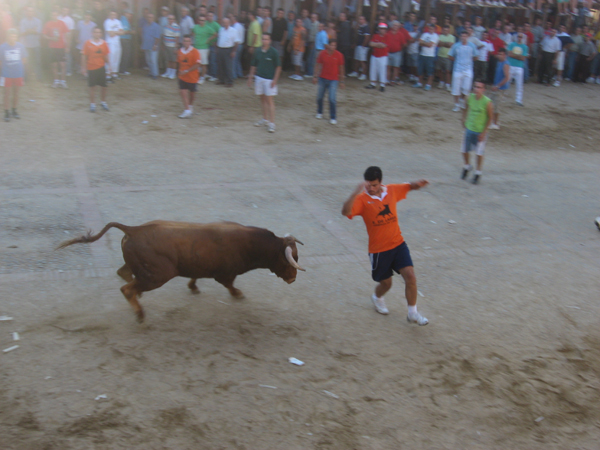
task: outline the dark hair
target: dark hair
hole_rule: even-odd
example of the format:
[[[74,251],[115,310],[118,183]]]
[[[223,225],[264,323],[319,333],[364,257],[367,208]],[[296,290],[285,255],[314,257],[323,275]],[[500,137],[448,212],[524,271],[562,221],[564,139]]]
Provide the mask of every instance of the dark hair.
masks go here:
[[[271,37],[271,33],[265,32],[264,33],[263,31],[262,36],[269,36],[270,39]]]
[[[331,45],[329,44],[336,43],[337,45],[337,40],[335,39],[331,39],[332,40],[329,40],[328,44]]]
[[[506,53],[506,49],[505,48],[501,48],[496,52],[499,53]]]
[[[185,34],[183,37],[183,39],[189,38],[190,39],[193,37],[189,34]]]
[[[364,173],[364,179],[367,181],[375,181],[377,180],[381,182],[382,178],[382,172],[380,168],[376,166],[369,166]]]
[[[466,35],[469,33],[466,31],[461,31],[460,35],[461,33],[461,37],[464,33]]]
[[[280,11],[284,11],[284,12],[286,11],[282,8],[278,8],[277,12],[278,11],[279,12]]]

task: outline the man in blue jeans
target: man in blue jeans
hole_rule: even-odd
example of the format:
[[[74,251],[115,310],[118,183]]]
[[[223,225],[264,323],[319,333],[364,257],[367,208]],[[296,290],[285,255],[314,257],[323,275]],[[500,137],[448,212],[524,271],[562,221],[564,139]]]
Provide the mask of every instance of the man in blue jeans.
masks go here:
[[[142,43],[141,50],[144,50],[146,62],[150,70],[150,77],[153,79],[157,79],[158,73],[158,55],[159,45],[162,34],[162,28],[156,23],[154,14],[148,14],[146,23],[144,24],[142,34]]]
[[[315,72],[313,78],[313,84],[318,84],[317,104],[318,108],[316,118],[323,119],[323,103],[325,91],[329,90],[330,120],[330,124],[337,125],[336,114],[336,98],[338,83],[343,90],[345,74],[344,72],[345,62],[344,57],[337,49],[337,41],[333,38],[326,47],[326,49],[320,52],[317,58]]]

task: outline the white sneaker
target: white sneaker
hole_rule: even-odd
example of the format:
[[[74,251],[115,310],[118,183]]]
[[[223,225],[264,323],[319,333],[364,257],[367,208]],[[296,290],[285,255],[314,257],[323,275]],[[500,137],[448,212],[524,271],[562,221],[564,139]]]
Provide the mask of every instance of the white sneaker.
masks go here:
[[[361,74],[358,78],[358,80],[363,81],[365,81],[367,78],[365,74]]]
[[[254,124],[257,128],[258,127],[264,126],[268,124],[268,121],[265,119],[263,118]]]
[[[384,298],[379,298],[379,299],[373,294],[371,298],[377,312],[385,315],[389,314],[389,311],[386,306]]]
[[[307,78],[313,78],[313,76],[311,75],[306,74],[302,77]]]
[[[62,80],[60,83],[61,87],[64,89],[68,89],[68,88],[67,84],[65,80]]]
[[[205,79],[204,77],[200,77],[197,83],[197,84],[202,85],[204,83]]]
[[[126,71],[127,72],[123,72],[123,75],[127,76],[131,75],[131,73]]]
[[[346,76],[350,77],[358,77],[358,73],[354,71],[352,72]]]
[[[600,84],[600,77],[596,79],[596,84]]]
[[[455,104],[454,108],[451,110],[454,112],[459,112],[460,110],[460,106],[461,105]]]
[[[166,72],[162,74],[161,77],[165,78],[169,77],[169,72]]]
[[[444,85],[446,86],[446,89],[449,93],[451,90],[451,85],[449,84]]]
[[[275,124],[273,123],[269,123],[267,124],[268,132],[270,133],[274,133],[275,131]]]
[[[418,313],[417,313],[413,315],[407,315],[407,321],[410,323],[415,323],[421,326],[427,325],[429,322],[427,318]]]
[[[218,78],[210,76],[209,75],[206,79],[208,80],[206,81],[210,81],[213,82],[218,80]]]
[[[558,80],[556,80],[553,84],[554,87],[559,87],[560,85],[560,81]]]
[[[183,113],[178,116],[180,119],[184,119],[192,117],[193,113],[192,112],[188,110],[184,110]]]
[[[595,81],[596,81],[594,77],[590,77],[586,79],[586,82],[589,83],[595,83]]]
[[[496,124],[491,124],[489,128],[491,130],[499,130],[500,128],[500,126]]]
[[[318,119],[322,119],[323,117],[323,115],[321,114],[316,114],[315,118],[316,117]]]
[[[337,120],[335,119],[331,119],[329,123],[333,125],[336,125],[337,124]]]
[[[170,73],[172,74],[167,77],[172,80],[176,78],[176,73]]]
[[[61,84],[59,80],[55,80],[51,86],[53,88],[57,88],[61,86]],[[593,77],[592,79],[592,84],[593,82]]]
[[[445,85],[446,84],[442,81],[440,81],[438,87],[438,89],[444,89]]]

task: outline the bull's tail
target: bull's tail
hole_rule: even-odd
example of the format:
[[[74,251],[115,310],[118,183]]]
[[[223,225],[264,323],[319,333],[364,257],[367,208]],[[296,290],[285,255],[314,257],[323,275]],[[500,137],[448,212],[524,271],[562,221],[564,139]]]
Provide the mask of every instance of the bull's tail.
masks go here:
[[[132,227],[129,227],[115,222],[111,222],[106,225],[97,235],[93,235],[91,230],[85,235],[69,240],[63,242],[57,246],[55,250],[58,250],[77,243],[91,243],[96,241],[100,239],[109,229],[114,227],[119,229],[128,235]]]

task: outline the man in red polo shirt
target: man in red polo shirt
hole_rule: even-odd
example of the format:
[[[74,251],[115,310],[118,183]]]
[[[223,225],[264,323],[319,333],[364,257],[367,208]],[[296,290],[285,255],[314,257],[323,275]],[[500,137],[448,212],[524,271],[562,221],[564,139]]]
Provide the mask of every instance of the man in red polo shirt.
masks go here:
[[[336,97],[338,84],[343,90],[345,77],[344,68],[345,62],[344,57],[341,52],[337,51],[337,41],[333,38],[318,55],[317,62],[313,79],[313,84],[318,84],[317,104],[318,108],[316,118],[321,120],[323,116],[323,103],[325,91],[329,90],[330,120],[330,124],[337,125],[336,114]]]
[[[389,38],[388,72],[387,76],[389,85],[400,84],[399,73],[402,62],[402,52],[408,42],[404,34],[400,29],[401,24],[397,21],[393,21],[391,24],[391,30],[388,34]]]
[[[65,77],[65,67],[67,43],[67,37],[69,30],[66,25],[62,21],[58,19],[58,12],[54,10],[51,14],[51,20],[46,23],[41,34],[48,42],[49,53],[54,79],[53,88],[61,87],[67,89]]]
[[[366,226],[369,237],[369,251],[372,268],[372,279],[379,283],[376,287],[372,298],[376,311],[382,314],[389,314],[383,295],[391,289],[393,272],[399,273],[405,280],[405,293],[408,305],[408,322],[420,325],[427,325],[429,320],[417,312],[417,282],[410,253],[399,228],[396,207],[397,202],[405,199],[408,192],[421,188],[429,184],[427,180],[422,179],[415,182],[385,185],[382,184],[382,172],[379,167],[371,166],[364,173],[364,182],[360,183],[343,205],[342,214],[350,219],[356,216],[362,216]]]
[[[493,83],[495,75],[496,65],[497,60],[496,55],[499,49],[506,47],[506,43],[498,36],[498,30],[494,29],[490,29],[490,40],[494,48],[494,51],[488,55],[488,79]]]
[[[372,48],[372,53],[370,61],[370,71],[369,69],[371,83],[365,88],[369,89],[376,89],[376,84],[378,80],[380,84],[380,91],[384,92],[387,81],[387,70],[389,50],[389,37],[387,33],[388,27],[386,23],[383,22],[378,25],[379,32],[373,36],[368,45]]]

